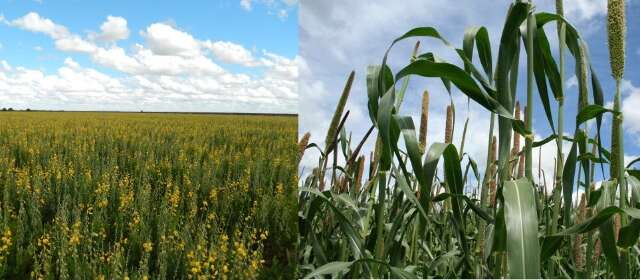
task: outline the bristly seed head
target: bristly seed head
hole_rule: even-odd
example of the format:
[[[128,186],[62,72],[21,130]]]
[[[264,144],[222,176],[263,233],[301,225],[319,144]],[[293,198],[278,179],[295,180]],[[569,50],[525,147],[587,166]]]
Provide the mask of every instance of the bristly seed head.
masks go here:
[[[310,133],[308,132],[303,135],[298,144],[298,160],[299,160],[303,157],[304,153],[309,141],[310,137]]]
[[[355,75],[355,71],[352,71],[349,76],[346,83],[341,96],[338,103],[330,124],[325,141],[325,149],[329,149],[329,146],[332,145],[335,139],[339,132],[338,129],[347,100],[354,80]]]
[[[584,42],[582,40],[580,43],[580,48],[582,55],[579,61],[580,62],[579,67],[580,71],[579,84],[578,82],[579,88],[579,109],[585,108],[588,104],[588,100],[587,77],[588,72],[587,63],[587,48]]]
[[[446,122],[445,131],[445,143],[452,143],[453,131],[453,111],[451,105],[448,105],[447,108]]]
[[[428,124],[429,102],[429,93],[426,89],[423,93],[422,104],[421,118],[419,134],[419,145],[421,153],[424,153],[426,148],[426,140]]]
[[[607,21],[608,43],[610,59],[610,64],[613,77],[617,80],[621,80],[624,74],[625,60],[625,37],[626,31],[625,8],[625,4],[624,0],[608,0],[608,12]]]

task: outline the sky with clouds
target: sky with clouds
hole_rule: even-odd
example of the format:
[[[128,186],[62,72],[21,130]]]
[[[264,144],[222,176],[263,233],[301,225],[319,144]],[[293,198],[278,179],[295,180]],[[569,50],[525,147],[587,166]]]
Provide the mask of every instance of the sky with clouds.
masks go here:
[[[365,70],[367,65],[380,63],[384,52],[392,40],[414,27],[433,26],[450,42],[461,48],[465,28],[473,26],[484,26],[488,29],[493,50],[494,63],[501,31],[510,1],[498,0],[477,1],[471,0],[461,0],[454,4],[447,0],[408,0],[404,1],[360,0],[346,1],[328,0],[324,1],[303,1],[300,5],[300,67],[300,106],[299,133],[311,132],[312,142],[323,143],[325,133],[348,74],[352,70],[356,70],[356,77],[347,108],[350,112],[346,125],[348,131],[352,131],[354,142],[358,143],[370,125],[366,103],[366,89]],[[628,33],[625,80],[623,84],[623,108],[625,115],[625,126],[626,158],[631,159],[640,155],[640,109],[640,36],[640,19],[636,15],[640,14],[640,0],[627,1],[627,17]],[[605,102],[612,102],[615,86],[610,74],[606,34],[606,0],[566,0],[565,5],[565,14],[581,33],[588,45],[592,61],[605,92]],[[440,80],[412,77],[401,111],[412,116],[415,124],[419,124],[420,101],[423,90],[428,89],[431,94],[430,111],[427,142],[443,142],[446,110],[450,100]],[[457,109],[454,143],[460,143],[464,121],[469,116],[470,120],[465,149],[479,164],[480,170],[484,170],[489,126],[489,112],[473,102],[467,107],[467,99],[460,91],[454,90],[453,101]],[[567,74],[566,91],[565,134],[573,135],[577,99],[577,87],[574,74]],[[407,64],[412,49],[417,39],[410,39],[397,44],[390,54],[389,64],[394,72]],[[552,142],[534,151],[534,166],[538,167],[538,153],[543,152],[541,166],[549,183],[552,177],[556,145]],[[421,39],[421,52],[433,51],[446,60],[460,65],[457,55],[434,39]],[[551,134],[536,92],[534,115],[534,131],[537,141]],[[522,55],[518,100],[525,100],[526,63]],[[555,12],[555,0],[534,0],[537,11]],[[603,128],[605,146],[609,146],[610,120],[605,120]],[[548,30],[552,49],[556,54],[558,44],[554,30]],[[314,156],[305,156],[301,168],[310,168],[315,162]],[[567,56],[567,72],[573,69],[572,58]],[[374,141],[373,137],[365,144],[370,151]],[[564,147],[567,154],[570,146],[567,142]],[[538,174],[535,167],[534,176]]]
[[[0,0],[0,102],[2,107],[63,110],[174,111],[225,112],[298,113],[297,67],[298,39],[298,0],[276,0],[164,1],[60,1],[48,0],[30,1]]]

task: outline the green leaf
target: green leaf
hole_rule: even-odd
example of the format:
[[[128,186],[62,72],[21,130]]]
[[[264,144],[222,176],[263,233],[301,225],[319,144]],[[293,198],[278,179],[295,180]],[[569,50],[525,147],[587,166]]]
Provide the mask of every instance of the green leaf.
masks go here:
[[[523,121],[521,120],[513,120],[512,122],[513,130],[524,137],[526,137],[530,135],[532,136],[532,132],[527,130]]]
[[[619,234],[619,238],[617,244],[617,246],[624,248],[628,248],[636,244],[640,235],[640,219],[632,219],[630,223],[626,226],[621,228]]]
[[[387,90],[386,88],[384,91],[379,91],[378,86],[378,80],[380,79],[380,75],[382,72],[382,77],[389,86],[393,85],[393,75],[389,67],[386,66],[382,67],[379,65],[369,65],[367,68],[367,73],[366,77],[367,85],[368,105],[369,113],[371,119],[374,124],[377,123],[378,102]]]
[[[382,145],[380,161],[380,171],[387,171],[390,169],[392,160],[392,152],[391,150],[393,145],[394,139],[392,139],[391,126],[392,117],[394,108],[394,93],[393,88],[386,92],[380,101],[377,115],[378,127],[380,136],[382,141]]]
[[[563,216],[564,220],[564,225],[569,226],[571,222],[572,196],[575,176],[575,172],[577,160],[577,143],[580,141],[574,141],[572,145],[569,153],[566,159],[563,171],[562,178],[563,183],[562,184],[564,205],[564,212]],[[581,134],[581,130],[578,130],[575,137],[576,139],[585,137],[583,131]]]
[[[488,32],[485,27],[472,27],[465,30],[465,34],[463,44],[463,49],[465,54],[470,61],[472,61],[473,49],[473,44],[475,40],[478,51],[478,55],[487,77],[493,77],[492,68],[492,60],[491,49]],[[465,71],[470,72],[471,71],[468,66],[465,66]]]
[[[399,71],[396,75],[396,81],[408,75],[417,75],[425,77],[434,77],[443,78],[450,81],[466,95],[488,110],[505,117],[512,118],[512,114],[502,106],[493,98],[484,92],[476,83],[471,76],[462,69],[452,64],[440,62],[441,63],[425,60],[416,60]]]
[[[615,113],[614,112],[614,111],[610,109],[605,108],[601,105],[591,104],[582,109],[578,114],[576,118],[576,126],[578,126],[583,123],[589,120],[597,117],[601,117],[601,115],[607,112]]]
[[[314,194],[318,198],[322,199],[330,208],[339,220],[339,225],[342,230],[345,234],[352,247],[353,253],[357,257],[361,256],[363,251],[362,246],[362,239],[358,235],[352,225],[349,219],[345,217],[343,213],[332,203],[332,201],[319,191],[315,189],[305,188],[300,188],[300,192],[306,192]]]
[[[544,36],[544,29],[537,29],[537,31],[534,35],[534,75],[540,99],[542,103],[545,114],[553,133],[555,134],[555,128],[549,99],[549,95],[547,87],[547,82],[545,72],[545,57],[543,56],[543,52],[540,40],[537,36]],[[542,32],[542,35],[538,35],[536,34]]]
[[[329,274],[334,274],[342,272],[350,268],[350,266],[354,263],[353,261],[349,262],[341,262],[337,261],[335,262],[331,262],[321,266],[316,269],[304,277],[306,279],[312,278]]]
[[[414,279],[418,278],[417,276],[401,268],[395,267],[396,266],[391,266],[390,269],[392,278],[403,279]]]
[[[540,278],[540,247],[538,239],[538,223],[537,218],[535,196],[533,187],[529,181],[525,178],[513,181],[508,181],[504,183],[503,192],[505,207],[505,218],[507,233],[507,251],[509,270],[509,276],[513,278]]]
[[[497,99],[500,105],[506,109],[510,114],[513,110],[514,106],[514,95],[515,91],[511,91],[511,81],[510,77],[512,68],[517,69],[517,58],[519,54],[519,44],[520,34],[519,27],[527,17],[529,12],[530,4],[523,2],[517,2],[510,7],[502,32],[496,68],[496,80]],[[508,173],[506,166],[510,152],[510,146],[512,135],[512,128],[511,119],[502,116],[498,117],[499,137],[498,160],[502,178],[506,178]]]

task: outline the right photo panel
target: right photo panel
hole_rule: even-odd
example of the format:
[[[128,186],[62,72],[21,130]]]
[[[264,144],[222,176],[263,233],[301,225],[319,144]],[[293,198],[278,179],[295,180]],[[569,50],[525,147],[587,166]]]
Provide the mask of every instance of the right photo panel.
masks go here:
[[[299,135],[298,278],[640,278],[640,147],[640,2],[619,0],[453,1],[447,0],[300,1],[299,12]]]

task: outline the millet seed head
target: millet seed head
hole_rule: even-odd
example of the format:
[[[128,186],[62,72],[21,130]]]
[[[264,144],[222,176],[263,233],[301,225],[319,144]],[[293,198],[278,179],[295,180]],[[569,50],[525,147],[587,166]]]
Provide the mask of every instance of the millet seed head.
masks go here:
[[[308,132],[303,135],[298,144],[298,159],[300,159],[303,157],[304,153],[309,141],[310,137],[310,133]]]
[[[624,74],[625,56],[625,37],[626,31],[625,8],[625,4],[624,0],[609,0],[608,3],[607,27],[608,37],[608,43],[610,59],[610,64],[613,77],[617,80],[621,80]]]
[[[453,131],[453,111],[451,105],[448,105],[447,108],[446,122],[445,131],[445,143],[452,143]]]
[[[421,118],[419,134],[419,144],[420,150],[423,154],[426,148],[426,140],[428,124],[429,102],[429,93],[426,89],[423,93],[422,104]]]

